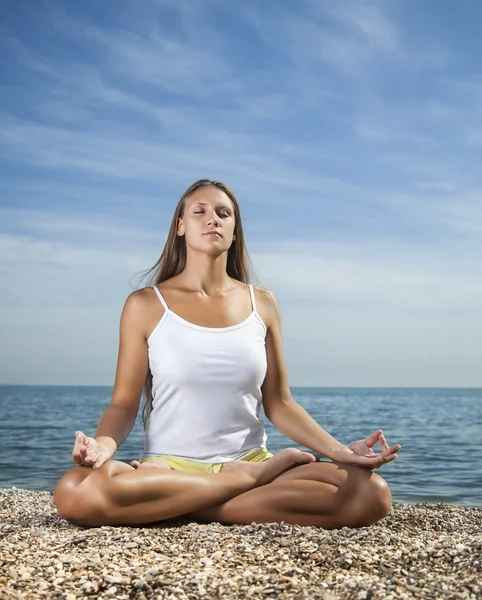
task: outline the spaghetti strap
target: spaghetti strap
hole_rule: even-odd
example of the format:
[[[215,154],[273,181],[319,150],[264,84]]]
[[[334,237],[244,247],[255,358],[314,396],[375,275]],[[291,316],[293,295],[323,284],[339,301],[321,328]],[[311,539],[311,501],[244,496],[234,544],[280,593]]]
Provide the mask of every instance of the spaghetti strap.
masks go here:
[[[156,293],[159,299],[164,307],[166,311],[169,311],[169,308],[167,304],[157,286],[158,285],[154,285],[152,286]]]
[[[254,293],[254,289],[252,284],[249,284],[250,296],[251,296],[252,306],[253,312],[256,312],[256,305]]]

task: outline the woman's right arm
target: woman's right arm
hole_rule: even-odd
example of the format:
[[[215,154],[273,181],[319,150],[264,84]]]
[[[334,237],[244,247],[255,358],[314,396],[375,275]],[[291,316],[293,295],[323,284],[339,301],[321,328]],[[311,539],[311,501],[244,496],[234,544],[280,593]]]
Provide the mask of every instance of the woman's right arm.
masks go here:
[[[148,370],[148,351],[145,327],[145,299],[144,290],[138,290],[130,295],[127,299],[122,312],[120,324],[120,339],[117,365],[113,395],[110,403],[100,419],[94,438],[89,438],[81,432],[76,432],[76,439],[72,456],[73,460],[78,464],[98,468],[113,455],[117,448],[125,441],[132,429],[138,412],[143,386],[145,382]]]

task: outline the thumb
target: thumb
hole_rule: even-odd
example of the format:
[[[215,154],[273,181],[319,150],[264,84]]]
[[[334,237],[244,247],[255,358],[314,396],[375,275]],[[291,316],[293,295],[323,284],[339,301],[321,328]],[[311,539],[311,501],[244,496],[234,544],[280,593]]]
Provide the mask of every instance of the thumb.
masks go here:
[[[379,439],[382,434],[382,430],[377,430],[368,437],[367,437],[365,441],[368,447],[371,448],[374,446]]]

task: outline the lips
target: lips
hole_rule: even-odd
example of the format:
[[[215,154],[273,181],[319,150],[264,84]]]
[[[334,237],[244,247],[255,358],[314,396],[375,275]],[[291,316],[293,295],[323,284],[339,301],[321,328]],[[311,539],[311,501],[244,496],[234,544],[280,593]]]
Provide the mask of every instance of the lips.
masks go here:
[[[209,231],[211,232],[207,232],[203,235],[213,235],[215,236],[222,237],[221,233],[220,233],[216,231]]]

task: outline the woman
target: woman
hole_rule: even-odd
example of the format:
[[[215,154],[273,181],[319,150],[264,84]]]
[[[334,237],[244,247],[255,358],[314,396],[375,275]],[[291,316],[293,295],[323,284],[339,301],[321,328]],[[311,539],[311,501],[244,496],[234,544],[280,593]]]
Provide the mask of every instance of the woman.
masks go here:
[[[230,189],[218,181],[199,180],[186,191],[177,205],[164,251],[154,268],[156,285],[135,291],[127,299],[121,317],[119,354],[113,396],[98,425],[94,439],[77,432],[72,458],[78,465],[63,476],[55,488],[54,500],[60,514],[74,523],[90,526],[149,523],[182,515],[196,520],[226,523],[281,522],[330,528],[370,525],[387,515],[392,499],[385,481],[371,470],[395,459],[400,445],[389,447],[380,430],[348,447],[333,439],[291,398],[283,356],[279,315],[275,298],[269,290],[248,285],[247,258],[238,203]],[[147,431],[144,458],[130,465],[110,459],[129,434],[137,417],[143,386],[146,392],[144,420]],[[333,462],[317,462],[314,455],[291,448],[272,456],[266,449],[266,437],[259,413],[261,401],[267,418],[283,433],[296,442],[328,457]],[[382,450],[378,455],[371,449],[378,441]]]

